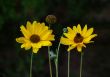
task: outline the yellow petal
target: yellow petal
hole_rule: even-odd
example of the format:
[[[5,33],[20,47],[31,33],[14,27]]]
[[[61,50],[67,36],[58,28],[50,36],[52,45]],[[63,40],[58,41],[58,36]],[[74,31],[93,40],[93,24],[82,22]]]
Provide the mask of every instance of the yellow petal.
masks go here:
[[[82,35],[84,36],[86,34],[87,30],[87,25],[85,25],[82,31]]]
[[[29,50],[31,48],[31,44],[27,43],[25,46],[25,50]]]
[[[83,36],[86,37],[90,36],[93,32],[93,30],[95,29],[91,28],[86,32],[87,33]]]
[[[36,29],[38,29],[37,26],[37,21],[33,21],[32,26],[32,31],[31,29],[33,35],[34,34],[35,34]]]
[[[21,48],[24,48],[25,46],[24,42],[21,46]]]
[[[41,43],[39,42],[37,43],[33,43],[31,44],[33,48],[41,48]]]
[[[37,53],[39,49],[40,48],[33,48],[33,53]]]
[[[21,46],[21,48],[25,48],[25,50],[29,50],[31,48],[31,44],[29,43],[23,43]]]
[[[90,37],[85,38],[83,42],[86,43],[91,43],[91,41],[90,40],[95,37],[97,36],[97,34],[93,34],[93,35],[88,36]]]
[[[40,44],[41,42],[42,46],[52,46],[52,43],[49,41],[41,41]]]
[[[26,27],[29,32],[32,33],[32,25],[28,20],[26,26]]]
[[[42,31],[44,26],[43,23],[36,23],[36,28],[35,33],[38,34]]]
[[[48,26],[46,26],[44,25],[42,29],[39,33],[39,35],[44,35],[48,30]]]
[[[73,33],[69,34],[71,33],[64,33],[64,34],[68,39],[73,40],[74,36],[75,38],[75,33],[71,34]]]
[[[66,51],[69,51],[75,48],[76,46],[76,44],[69,46],[68,50]]]
[[[21,31],[25,37],[29,39],[30,35],[29,31],[27,31],[25,27],[23,25],[19,28],[21,28]]]
[[[77,32],[80,33],[81,33],[81,27],[79,23],[77,26]]]
[[[82,52],[82,46],[77,46],[77,48],[78,52]]]
[[[61,36],[60,43],[65,45],[69,45],[73,44],[73,41],[70,40],[66,38],[62,37]]]
[[[41,37],[41,40],[46,40],[48,37],[52,32],[52,30],[48,30],[45,34],[43,34],[39,37]]]
[[[76,34],[77,33],[77,29],[76,26],[73,26],[73,30]]]
[[[55,38],[55,35],[49,35],[47,39],[44,40],[48,40],[53,41],[55,40],[54,36]]]
[[[75,33],[73,31],[69,26],[68,28],[67,26],[68,32],[73,33]]]
[[[16,38],[16,41],[19,43],[25,43],[25,38],[23,37],[18,37],[20,38]]]

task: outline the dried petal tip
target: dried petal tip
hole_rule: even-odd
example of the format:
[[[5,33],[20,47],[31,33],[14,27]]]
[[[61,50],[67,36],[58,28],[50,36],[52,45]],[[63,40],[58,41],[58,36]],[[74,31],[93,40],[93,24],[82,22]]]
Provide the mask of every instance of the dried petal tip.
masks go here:
[[[56,23],[57,18],[55,18],[57,17],[53,15],[49,15],[45,17],[47,18],[45,19],[48,24],[52,24]]]

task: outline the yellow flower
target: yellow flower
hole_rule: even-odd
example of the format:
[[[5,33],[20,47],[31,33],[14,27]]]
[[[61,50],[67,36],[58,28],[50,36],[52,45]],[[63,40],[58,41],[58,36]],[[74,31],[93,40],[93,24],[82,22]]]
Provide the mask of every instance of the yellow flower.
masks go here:
[[[90,40],[98,35],[96,34],[92,34],[94,29],[92,28],[91,28],[87,30],[87,25],[85,25],[85,26],[82,30],[80,24],[78,24],[77,27],[75,26],[74,25],[72,30],[70,27],[67,27],[68,32],[63,34],[65,35],[64,36],[66,37],[61,37],[61,41],[60,39],[61,44],[68,45],[69,45],[69,48],[66,50],[69,51],[75,48],[76,47],[78,51],[78,52],[82,52],[82,47],[87,47],[84,45],[92,42],[94,42]]]
[[[48,26],[44,26],[46,25],[43,23],[39,23],[36,21],[35,20],[32,24],[28,21],[26,25],[26,29],[22,24],[20,28],[22,33],[24,36],[22,37],[16,38],[16,40],[18,43],[22,43],[21,48],[25,48],[27,50],[31,48],[32,47],[33,52],[36,53],[38,52],[39,48],[41,48],[43,46],[51,46],[52,45],[51,41],[55,40],[54,37],[54,35],[52,35],[52,30],[49,30]]]

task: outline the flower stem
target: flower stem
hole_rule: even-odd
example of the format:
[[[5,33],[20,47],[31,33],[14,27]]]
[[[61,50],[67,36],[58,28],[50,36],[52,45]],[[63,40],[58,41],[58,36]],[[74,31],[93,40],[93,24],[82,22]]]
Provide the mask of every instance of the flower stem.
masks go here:
[[[81,52],[81,56],[80,63],[80,77],[82,77],[82,64],[83,56],[83,52]]]
[[[55,63],[56,69],[56,77],[58,77],[58,66],[57,62],[58,64],[57,60]]]
[[[58,77],[58,58],[60,46],[61,45],[59,41],[58,47],[56,51],[57,55],[56,56],[56,65],[55,63],[56,67],[56,77]]]
[[[70,52],[68,52],[68,77],[70,76]]]
[[[30,76],[28,77],[32,77],[32,63],[33,57],[33,53],[32,51],[31,58],[30,63],[31,61],[30,66]]]
[[[52,77],[52,69],[51,64],[50,53],[50,47],[48,47],[48,51],[49,63],[50,73],[50,77]]]

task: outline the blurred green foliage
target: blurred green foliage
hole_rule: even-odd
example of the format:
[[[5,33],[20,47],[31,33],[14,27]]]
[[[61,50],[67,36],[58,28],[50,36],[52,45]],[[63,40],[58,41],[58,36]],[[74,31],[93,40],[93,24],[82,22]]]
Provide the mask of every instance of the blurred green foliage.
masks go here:
[[[46,15],[51,14],[55,14],[61,21],[66,20],[67,22],[71,22],[75,20],[79,20],[80,21],[84,19],[87,14],[91,11],[101,12],[101,10],[104,10],[102,9],[109,5],[110,1],[108,0],[105,1],[101,0],[79,0],[81,1],[77,0],[63,0],[65,1],[59,0],[53,0],[55,1],[47,0],[0,0],[0,28],[0,30],[5,22],[6,24],[6,21],[13,20],[14,22],[17,21],[35,20],[39,20],[39,21],[45,17]],[[62,20],[61,18],[62,16]],[[69,17],[71,18],[68,18]]]
[[[74,3],[73,0],[68,0],[68,10],[70,14],[69,15],[73,16],[77,19],[81,18],[86,15],[88,11],[87,10],[88,8],[84,5],[88,5],[88,0],[84,0],[78,1],[80,0],[74,0]]]
[[[45,2],[45,0],[30,0],[32,1],[28,0],[0,0],[0,10],[1,8],[0,17],[0,30],[5,22],[6,24],[6,20],[7,21],[13,20],[15,22],[20,20],[23,21],[21,20],[26,20],[26,18],[31,19],[37,18],[38,19],[45,15],[47,7],[46,9],[45,5],[46,7]]]

